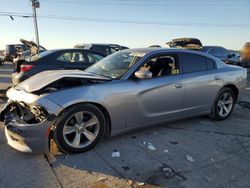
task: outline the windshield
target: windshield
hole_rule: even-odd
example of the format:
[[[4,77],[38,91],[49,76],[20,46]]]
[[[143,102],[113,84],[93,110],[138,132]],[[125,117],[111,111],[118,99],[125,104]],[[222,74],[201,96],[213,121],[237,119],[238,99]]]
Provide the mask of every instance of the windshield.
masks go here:
[[[119,79],[120,78],[136,63],[145,55],[145,53],[129,52],[119,51],[121,52],[117,52],[103,59],[97,63],[93,65],[86,70],[86,72],[92,73],[108,77],[115,79]]]

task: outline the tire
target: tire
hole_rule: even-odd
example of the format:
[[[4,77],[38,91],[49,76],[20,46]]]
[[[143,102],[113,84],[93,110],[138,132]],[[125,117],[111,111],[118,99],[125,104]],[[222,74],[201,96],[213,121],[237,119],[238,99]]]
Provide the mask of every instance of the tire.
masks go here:
[[[214,103],[211,111],[210,116],[211,119],[219,121],[227,119],[231,114],[234,108],[235,102],[236,102],[236,98],[234,93],[232,90],[232,89],[226,87],[220,90]],[[222,102],[225,96],[228,96],[228,98],[225,98],[224,102]],[[231,101],[231,103],[228,102]],[[225,109],[226,107],[227,111]],[[221,114],[225,113],[224,114],[224,115]]]
[[[101,110],[94,105],[88,104],[78,104],[66,109],[58,118],[55,124],[55,128],[54,130],[53,137],[57,145],[60,150],[66,153],[80,153],[85,152],[89,150],[95,146],[104,136],[106,123],[105,118]],[[91,126],[89,125],[94,124]]]

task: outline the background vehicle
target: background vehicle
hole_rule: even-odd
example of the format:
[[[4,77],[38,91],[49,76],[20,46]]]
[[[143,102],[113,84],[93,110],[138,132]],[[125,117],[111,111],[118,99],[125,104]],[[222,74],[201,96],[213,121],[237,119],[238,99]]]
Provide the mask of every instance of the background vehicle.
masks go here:
[[[76,70],[72,71],[64,70],[42,72],[21,83],[7,92],[9,103],[0,115],[1,122],[5,119],[6,125],[5,132],[9,144],[16,149],[27,152],[48,152],[49,133],[53,136],[59,148],[63,151],[77,153],[87,151],[96,145],[105,134],[114,135],[138,128],[148,126],[178,119],[209,114],[213,120],[223,120],[230,116],[237,100],[241,98],[242,93],[245,89],[247,81],[247,71],[243,67],[229,66],[213,56],[197,51],[189,50],[154,48],[146,49],[134,49],[118,52],[107,57],[90,67],[85,71]]]
[[[203,52],[207,53],[214,56],[219,59],[225,63],[229,64],[238,65],[240,66],[240,62],[239,58],[238,58],[228,50],[226,48],[219,46],[203,46]]]
[[[106,56],[121,50],[128,49],[128,47],[122,46],[115,44],[100,44],[94,43],[96,44],[87,44],[77,45],[74,47],[78,48],[82,48],[95,51],[100,53],[106,55]]]
[[[240,53],[238,51],[230,50],[229,51],[230,55],[228,56],[232,56],[228,59],[229,64],[235,65],[242,66],[240,61],[241,57]]]
[[[23,40],[25,39],[20,39],[20,40],[22,43],[23,44],[28,48],[28,50],[20,52],[17,57],[17,58],[14,59],[14,61],[15,63],[20,60],[24,60],[29,61],[29,59],[33,56],[39,54],[37,53],[41,53],[48,50],[42,46],[37,47],[39,46],[34,42],[32,41]]]
[[[242,50],[242,52],[241,63],[243,67],[249,67],[250,65],[250,42],[249,42],[245,44]]]
[[[97,62],[103,58],[105,56],[101,54],[90,50],[78,49],[74,48],[76,49],[69,49],[51,50],[40,53],[27,59],[18,61],[16,65],[15,69],[12,75],[12,83],[15,85],[32,76],[40,72],[47,70],[69,69],[73,70],[74,69],[78,69],[83,70]]]
[[[200,40],[195,38],[176,38],[178,39],[173,39],[173,40],[167,43],[170,47],[171,48],[179,48],[191,50],[196,50],[201,51],[202,49],[202,44]]]
[[[17,57],[17,47],[22,49],[24,51],[28,50],[28,47],[26,45],[22,44],[10,44],[5,46],[4,57],[4,61],[8,61],[13,62],[13,59]]]

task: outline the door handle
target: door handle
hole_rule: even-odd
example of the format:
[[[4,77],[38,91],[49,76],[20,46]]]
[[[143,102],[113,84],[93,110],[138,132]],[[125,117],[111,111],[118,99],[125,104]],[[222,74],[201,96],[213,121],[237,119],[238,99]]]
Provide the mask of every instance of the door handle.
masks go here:
[[[183,83],[176,83],[175,86],[177,88],[182,88],[183,87]]]
[[[220,76],[215,76],[214,79],[216,80],[220,80]]]

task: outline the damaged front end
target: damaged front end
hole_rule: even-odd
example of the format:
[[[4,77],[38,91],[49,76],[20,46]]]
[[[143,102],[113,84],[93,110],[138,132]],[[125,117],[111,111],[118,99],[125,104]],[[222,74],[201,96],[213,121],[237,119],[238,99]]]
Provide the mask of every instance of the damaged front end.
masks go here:
[[[5,133],[7,140],[8,144],[12,147],[18,150],[23,152],[36,153],[47,153],[49,150],[49,136],[51,128],[53,125],[56,115],[61,111],[61,107],[48,100],[42,97],[40,98],[32,94],[31,94],[11,88],[7,93],[9,99],[2,111],[0,113],[0,121],[4,122],[5,126]]]
[[[5,122],[6,125],[14,119],[19,122],[22,123],[28,124],[39,123],[45,121],[48,117],[49,115],[47,111],[42,107],[34,105],[29,106],[23,102],[19,102],[8,101],[8,102],[2,111],[0,115],[0,121]]]
[[[24,152],[47,153],[49,150],[49,140],[50,132],[58,116],[63,110],[63,105],[50,95],[56,95],[57,91],[59,96],[60,92],[74,88],[85,87],[89,85],[100,84],[104,82],[110,81],[110,78],[103,77],[77,70],[65,70],[63,71],[48,71],[37,74],[14,87],[13,87],[7,91],[8,102],[0,114],[0,121],[5,122],[5,133],[9,145],[18,150]]]

